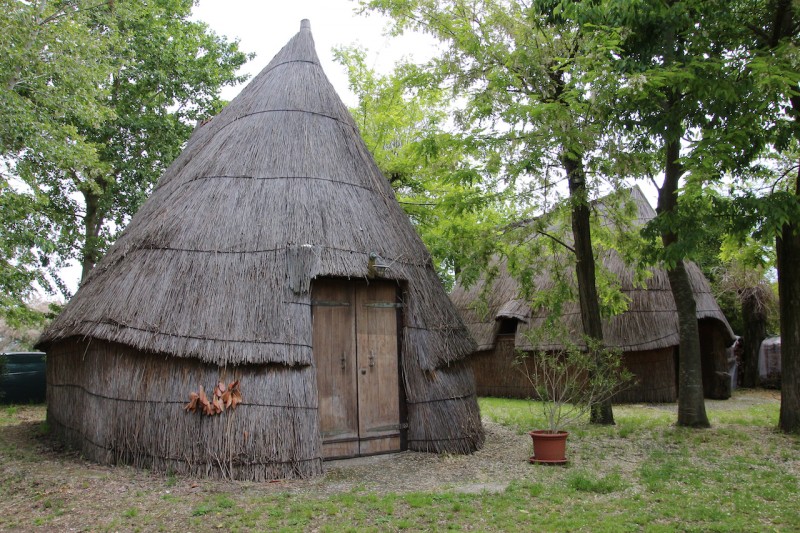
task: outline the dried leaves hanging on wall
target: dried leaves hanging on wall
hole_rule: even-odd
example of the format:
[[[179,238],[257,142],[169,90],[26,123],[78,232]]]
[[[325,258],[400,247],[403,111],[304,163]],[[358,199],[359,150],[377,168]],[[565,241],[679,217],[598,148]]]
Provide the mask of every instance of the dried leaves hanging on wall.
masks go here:
[[[198,392],[191,392],[189,395],[190,401],[185,407],[186,411],[195,412],[199,410],[208,416],[212,416],[223,412],[227,409],[235,409],[237,405],[242,402],[242,397],[239,385],[239,379],[226,386],[221,380],[215,386],[210,398],[206,394],[203,386],[201,385]]]

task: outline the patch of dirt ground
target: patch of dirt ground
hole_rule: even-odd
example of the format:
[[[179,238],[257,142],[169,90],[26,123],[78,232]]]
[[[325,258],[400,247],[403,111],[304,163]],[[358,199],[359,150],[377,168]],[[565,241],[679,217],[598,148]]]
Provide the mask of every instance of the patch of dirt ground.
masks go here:
[[[109,516],[124,516],[128,509],[155,509],[160,523],[180,527],[199,505],[216,495],[228,494],[257,499],[280,493],[321,496],[361,490],[374,494],[416,492],[453,491],[473,493],[502,491],[514,480],[534,480],[539,476],[556,477],[567,476],[569,469],[543,467],[546,471],[528,465],[528,457],[532,453],[530,437],[484,418],[486,442],[482,449],[470,456],[444,455],[408,452],[325,463],[326,476],[307,480],[292,480],[269,483],[236,482],[178,477],[121,466],[104,466],[89,462],[42,434],[45,406],[20,406],[0,411],[0,530],[29,530],[31,523],[42,531],[95,530],[98,524],[113,524]],[[610,431],[607,437],[582,438],[579,433],[571,437],[570,460],[581,467],[633,472],[641,463],[642,455],[660,443],[641,442],[652,437],[639,434],[636,439],[619,438]],[[777,391],[760,391],[736,396],[726,402],[707,402],[708,409],[722,409],[753,404],[780,401]],[[673,404],[647,407],[670,410],[677,409]]]
[[[365,491],[375,494],[446,490],[474,493],[503,491],[512,480],[523,478],[530,469],[527,460],[531,452],[530,436],[517,434],[507,427],[484,419],[486,442],[484,448],[470,456],[406,452],[345,460],[325,462],[325,476],[306,480],[285,480],[268,483],[236,482],[171,476],[124,466],[105,466],[84,460],[76,453],[66,450],[57,442],[42,434],[45,406],[21,406],[14,408],[13,421],[5,420],[0,426],[0,531],[29,530],[32,523],[39,530],[58,531],[108,529],[111,517],[123,516],[128,509],[164,509],[159,522],[179,528],[199,505],[218,494],[236,494],[245,498],[266,497],[280,493],[321,496],[353,491]]]

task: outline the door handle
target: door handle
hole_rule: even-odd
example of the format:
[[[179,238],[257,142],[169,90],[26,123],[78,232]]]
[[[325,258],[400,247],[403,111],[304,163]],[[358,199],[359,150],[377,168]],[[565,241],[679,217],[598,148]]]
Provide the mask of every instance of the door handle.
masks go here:
[[[342,352],[341,359],[341,370],[344,371],[346,370],[346,357],[344,352]]]
[[[370,367],[374,367],[375,365],[375,356],[374,351],[370,351],[369,360],[369,365]]]

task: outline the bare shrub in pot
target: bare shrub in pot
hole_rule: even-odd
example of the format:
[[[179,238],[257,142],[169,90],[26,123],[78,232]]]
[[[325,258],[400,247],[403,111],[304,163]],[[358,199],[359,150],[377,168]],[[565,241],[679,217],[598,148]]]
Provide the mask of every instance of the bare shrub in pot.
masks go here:
[[[632,382],[633,375],[622,365],[621,351],[603,347],[591,339],[587,339],[587,348],[580,347],[570,342],[565,342],[562,349],[551,351],[521,352],[517,358],[517,367],[530,383],[535,391],[550,431],[554,433],[573,423],[588,413],[593,405],[607,400]]]

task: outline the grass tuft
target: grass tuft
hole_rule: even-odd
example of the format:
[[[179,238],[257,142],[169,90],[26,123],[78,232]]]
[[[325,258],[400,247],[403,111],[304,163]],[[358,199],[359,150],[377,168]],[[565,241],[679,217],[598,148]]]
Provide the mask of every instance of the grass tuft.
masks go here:
[[[604,476],[597,476],[582,470],[571,472],[567,480],[568,486],[577,491],[600,494],[607,494],[623,490],[626,486],[619,473],[613,472]]]

